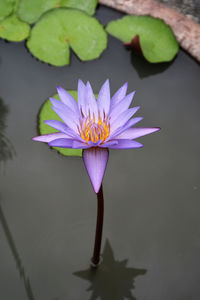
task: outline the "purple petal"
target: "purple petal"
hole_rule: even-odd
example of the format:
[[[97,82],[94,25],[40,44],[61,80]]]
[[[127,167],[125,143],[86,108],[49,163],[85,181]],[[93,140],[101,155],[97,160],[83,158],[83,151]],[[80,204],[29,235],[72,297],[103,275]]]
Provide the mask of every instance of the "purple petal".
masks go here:
[[[113,120],[111,120],[110,125],[110,134],[112,134],[116,129],[121,127],[125,125],[126,121],[127,123],[128,121],[137,111],[140,107],[139,106],[137,107],[131,108],[122,113],[118,116],[119,117]]]
[[[120,139],[115,141],[119,142],[118,143],[114,145],[110,145],[109,148],[112,149],[125,149],[136,148],[140,148],[144,146],[140,143],[136,141],[134,141],[127,139]]]
[[[104,148],[109,148],[111,146],[119,144],[118,143],[118,141],[117,140],[114,140],[106,142],[101,145],[99,145],[99,147]]]
[[[97,102],[99,111],[102,118],[104,117],[104,113],[106,115],[108,115],[110,108],[110,90],[109,81],[108,78],[101,88],[98,95]]]
[[[75,112],[77,113],[78,111],[78,105],[76,101],[69,92],[62,88],[63,87],[58,86],[57,89],[59,96],[62,102],[70,108]]]
[[[68,135],[69,137],[76,138],[82,141],[82,139],[79,134],[78,134],[75,132],[64,123],[60,121],[56,120],[45,120],[44,123],[45,123],[49,126],[58,130],[61,132],[62,132]]]
[[[89,115],[89,111],[92,119],[94,114],[95,117],[95,120],[98,121],[98,111],[97,102],[94,95],[92,88],[89,82],[87,82],[86,89],[85,105],[85,109],[84,107],[86,114],[87,112],[87,116]]]
[[[161,129],[159,128],[130,128],[126,130],[120,134],[114,137],[117,139],[135,139],[143,136],[146,135],[150,134],[159,130]]]
[[[54,147],[68,148],[72,148],[73,143],[73,139],[59,138],[60,139],[56,139],[49,142],[48,145]]]
[[[128,82],[126,82],[113,96],[111,100],[111,109],[125,97],[127,90],[128,86]]]
[[[123,126],[122,126],[114,131],[109,137],[108,140],[116,138],[114,137],[120,134],[129,128],[133,126],[137,123],[141,121],[144,118],[140,117],[136,117],[131,119]]]
[[[103,140],[98,140],[96,143],[91,141],[88,141],[88,145],[91,147],[95,147],[99,145],[102,141]]]
[[[85,99],[86,87],[84,83],[83,84],[82,80],[79,79],[78,82],[78,106],[80,111],[86,116],[86,112],[84,111],[85,103]]]
[[[75,140],[74,142],[73,140],[72,148],[75,149],[86,149],[92,147],[88,145],[83,142]]]
[[[80,113],[78,109],[75,113],[70,107],[69,107],[65,105],[65,104],[58,100],[54,98],[50,98],[52,97],[49,98],[51,102],[53,105],[53,107],[59,109],[59,110],[64,112],[66,115],[66,117],[73,118],[74,122],[78,122],[80,117]]]
[[[125,123],[124,130],[129,128],[133,126],[137,123],[141,121],[142,119],[143,121],[143,117],[137,117],[130,119],[126,124]]]
[[[73,130],[77,133],[78,133],[77,126],[79,123],[77,117],[73,111],[66,106],[64,107],[66,108],[62,109],[62,110],[56,107],[52,107],[52,108],[57,114],[65,123],[69,128]]]
[[[57,130],[61,132],[66,133],[69,131],[69,127],[64,123],[60,121],[56,120],[45,120],[44,123],[51,127],[56,129]]]
[[[132,101],[133,97],[135,93],[136,92],[133,92],[131,93],[122,99],[118,104],[114,106],[112,110],[111,110],[109,115],[110,119],[111,119],[115,120],[121,113],[128,109]]]
[[[108,151],[109,150],[96,147],[95,147],[84,150],[83,151],[83,160],[89,176],[93,187],[96,194],[99,190],[101,185],[108,160]]]
[[[64,109],[67,108],[71,110],[71,108],[70,108],[64,104],[64,103],[57,99],[51,97],[49,98],[53,106],[60,109]]]
[[[56,133],[54,133],[45,135],[37,136],[33,138],[32,139],[32,140],[42,142],[48,143],[52,141],[52,140],[61,139],[71,139],[71,137],[66,134],[58,132]]]
[[[115,135],[116,136],[120,134],[126,130],[127,129],[134,125],[143,119],[142,117],[135,117],[137,118],[133,118],[129,120],[126,124],[118,128],[111,133],[107,140],[107,141],[113,139],[115,139]]]

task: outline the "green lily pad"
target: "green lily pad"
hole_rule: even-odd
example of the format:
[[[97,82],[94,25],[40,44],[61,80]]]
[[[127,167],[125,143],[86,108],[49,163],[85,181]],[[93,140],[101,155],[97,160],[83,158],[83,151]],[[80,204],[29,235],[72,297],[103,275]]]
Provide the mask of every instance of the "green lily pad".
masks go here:
[[[18,42],[22,41],[28,37],[30,32],[30,25],[22,21],[18,18],[16,14],[12,14],[0,22],[0,37],[9,41]]]
[[[33,55],[42,61],[57,66],[61,66],[68,65],[70,61],[70,47],[82,61],[86,61],[98,58],[107,45],[107,35],[102,25],[98,21],[98,20],[78,10],[62,8],[52,10],[43,15],[43,16],[35,25],[31,30],[31,34],[27,42],[27,46]]]
[[[125,43],[131,43],[134,37],[139,36],[140,46],[142,50],[143,55],[148,61],[152,63],[165,62],[172,60],[178,52],[179,47],[174,35],[170,27],[164,23],[161,19],[154,18],[149,16],[126,16],[121,19],[114,21],[112,21],[108,24],[106,29],[108,33],[114,36],[119,39]]]
[[[46,100],[44,104],[43,104],[39,113],[39,119],[38,117],[39,125],[39,131],[41,135],[48,134],[56,132],[58,132],[57,130],[51,127],[44,123],[45,120],[57,120],[62,121],[58,115],[51,109],[52,105],[50,99]],[[61,148],[57,147],[54,147],[52,148],[56,150],[60,153],[65,156],[82,156],[82,150],[80,149]],[[68,91],[77,101],[77,91],[73,91],[72,89],[72,91]],[[56,95],[53,95],[53,98],[60,100],[58,94],[54,94]]]
[[[82,10],[90,15],[92,15],[95,13],[95,9],[97,4],[97,0],[21,0],[19,6],[18,10],[18,14],[21,20],[31,24],[36,22],[42,15],[44,13],[51,9],[62,7],[73,8]]]
[[[14,13],[18,13],[17,12],[20,2],[20,0],[15,0],[15,3],[13,11]]]
[[[2,20],[11,14],[14,8],[15,4],[15,0],[0,0],[0,20]]]

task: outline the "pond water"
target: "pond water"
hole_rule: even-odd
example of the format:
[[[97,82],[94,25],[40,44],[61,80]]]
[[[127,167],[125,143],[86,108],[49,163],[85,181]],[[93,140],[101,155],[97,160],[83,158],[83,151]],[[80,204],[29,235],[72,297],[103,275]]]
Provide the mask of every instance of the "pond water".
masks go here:
[[[94,299],[111,300],[120,299],[155,300],[200,300],[199,278],[200,274],[200,220],[199,216],[200,204],[200,141],[199,137],[200,121],[199,113],[200,109],[200,69],[198,64],[181,50],[174,62],[169,64],[150,65],[124,48],[121,42],[109,36],[109,47],[98,60],[82,63],[72,53],[70,66],[58,68],[42,63],[31,56],[25,48],[23,43],[6,43],[0,40],[0,187],[0,300],[81,300]],[[33,142],[30,138],[37,134],[37,113],[44,100],[55,93],[57,84],[69,89],[76,89],[78,79],[89,80],[97,93],[106,78],[110,78],[112,94],[125,82],[129,81],[129,91],[137,90],[133,104],[142,106],[137,116],[144,116],[141,126],[160,126],[162,131],[140,139],[145,148],[137,150],[110,150],[110,157],[104,180],[105,216],[102,251],[103,263],[96,272],[89,269],[89,261],[92,254],[96,217],[96,199],[81,158],[63,157],[42,143]],[[104,7],[98,7],[97,16],[103,24],[120,17],[120,13]]]

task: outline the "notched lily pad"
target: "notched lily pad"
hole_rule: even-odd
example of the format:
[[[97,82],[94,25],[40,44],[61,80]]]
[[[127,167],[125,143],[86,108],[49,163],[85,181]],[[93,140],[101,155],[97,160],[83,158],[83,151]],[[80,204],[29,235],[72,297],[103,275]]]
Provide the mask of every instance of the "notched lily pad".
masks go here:
[[[58,132],[57,130],[51,127],[44,123],[45,120],[57,120],[62,121],[58,115],[51,109],[52,105],[49,99],[47,100],[46,100],[44,104],[43,104],[39,113],[38,122],[39,120],[39,131],[41,135],[48,134],[56,132]],[[54,147],[52,148],[56,150],[60,153],[65,156],[82,156],[82,150],[80,149],[61,148],[57,147]],[[77,91],[68,91],[73,97],[77,100]],[[54,94],[56,95],[53,95],[53,98],[60,100],[58,94]]]
[[[140,39],[139,35],[136,35],[130,42],[126,43],[123,44],[128,48],[129,48],[133,49],[136,53],[142,54],[141,55],[143,54],[142,51],[140,44]]]
[[[2,20],[11,14],[15,6],[15,0],[0,0],[0,21]]]
[[[18,13],[20,19],[26,22],[31,24],[36,22],[42,15],[44,13],[52,9],[62,7],[72,8],[79,9],[89,14],[89,15],[93,15],[95,13],[95,9],[98,1],[96,0],[21,0],[19,4]]]
[[[102,25],[94,18],[78,10],[61,8],[52,10],[43,15],[41,19],[35,25],[31,31],[31,34],[27,42],[27,46],[33,55],[42,61],[57,66],[61,66],[68,65],[70,61],[70,47],[82,61],[86,61],[98,58],[107,45],[107,35]]]
[[[0,37],[9,41],[18,42],[22,41],[28,37],[30,32],[30,25],[22,21],[18,18],[16,14],[12,14],[0,22]]]
[[[165,62],[170,61],[174,58],[178,51],[179,47],[175,37],[170,27],[164,23],[164,21],[160,19],[154,18],[150,16],[133,16],[126,16],[121,19],[115,21],[111,21],[106,28],[107,32],[119,39],[127,46],[127,45],[136,50],[140,50],[141,48],[142,53],[146,60],[152,63]]]

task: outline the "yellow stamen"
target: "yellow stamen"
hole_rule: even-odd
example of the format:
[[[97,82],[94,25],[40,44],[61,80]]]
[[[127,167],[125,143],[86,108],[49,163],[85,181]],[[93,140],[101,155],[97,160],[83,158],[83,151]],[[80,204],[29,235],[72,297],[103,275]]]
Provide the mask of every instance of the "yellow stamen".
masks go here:
[[[98,116],[98,120],[97,124],[95,121],[95,117],[94,112],[92,116],[91,115],[90,110],[88,116],[88,117],[80,121],[80,127],[78,127],[78,130],[82,139],[87,143],[90,142],[96,143],[101,140],[101,143],[103,143],[108,137],[110,133],[110,124],[109,124],[107,116],[106,117],[105,112],[102,119],[99,112]]]

